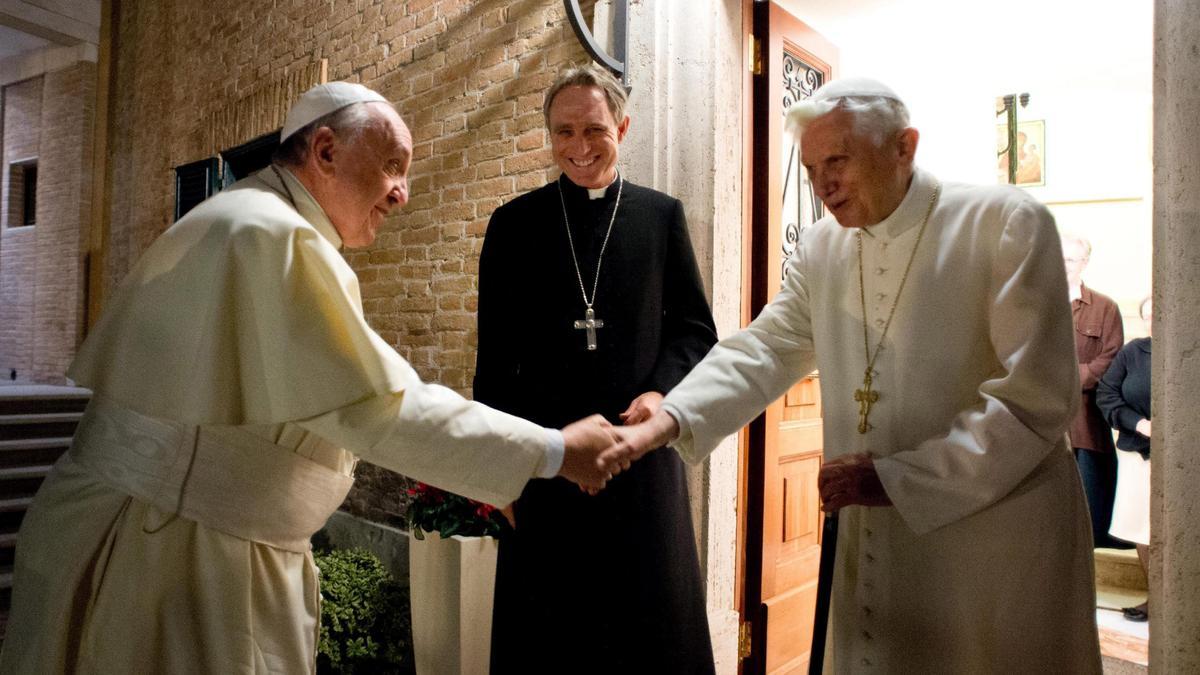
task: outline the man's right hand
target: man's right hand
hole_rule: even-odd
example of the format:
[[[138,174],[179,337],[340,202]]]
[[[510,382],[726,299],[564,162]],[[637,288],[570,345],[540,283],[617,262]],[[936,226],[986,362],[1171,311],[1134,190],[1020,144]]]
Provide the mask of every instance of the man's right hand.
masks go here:
[[[602,453],[619,441],[611,424],[602,415],[593,415],[573,423],[562,429],[565,450],[563,462],[558,475],[577,483],[584,490],[595,495],[612,477],[630,464],[621,453]]]

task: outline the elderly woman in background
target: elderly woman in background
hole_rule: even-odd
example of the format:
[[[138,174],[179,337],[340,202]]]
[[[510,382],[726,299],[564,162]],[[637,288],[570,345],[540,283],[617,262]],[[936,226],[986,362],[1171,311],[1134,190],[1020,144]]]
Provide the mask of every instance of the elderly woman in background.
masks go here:
[[[1135,544],[1143,570],[1148,572],[1148,546],[1150,537],[1149,516],[1151,421],[1151,343],[1152,303],[1150,297],[1141,302],[1139,312],[1145,324],[1147,337],[1132,340],[1122,348],[1099,383],[1097,390],[1097,403],[1108,423],[1119,432],[1117,443],[1118,477],[1110,535]],[[1144,621],[1148,620],[1148,603],[1123,609],[1123,613],[1129,620]]]

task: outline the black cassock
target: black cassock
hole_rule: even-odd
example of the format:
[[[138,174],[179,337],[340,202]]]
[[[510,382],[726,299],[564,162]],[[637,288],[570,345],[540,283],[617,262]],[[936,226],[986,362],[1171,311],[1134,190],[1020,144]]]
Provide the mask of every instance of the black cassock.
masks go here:
[[[586,332],[574,326],[586,313],[564,223],[558,185],[552,182],[497,209],[491,219],[480,258],[476,400],[552,428],[597,412],[615,424],[633,399],[646,391],[668,392],[704,356],[717,339],[680,202],[665,194],[626,182],[601,266],[594,304],[598,349],[588,352]],[[646,455],[593,498],[563,478],[531,480],[515,505],[517,529],[500,540],[492,640],[492,675],[515,673],[712,673],[712,654],[683,463],[675,451],[662,447]],[[597,264],[617,194],[618,180],[596,201],[564,176],[560,179],[584,284],[590,298]]]

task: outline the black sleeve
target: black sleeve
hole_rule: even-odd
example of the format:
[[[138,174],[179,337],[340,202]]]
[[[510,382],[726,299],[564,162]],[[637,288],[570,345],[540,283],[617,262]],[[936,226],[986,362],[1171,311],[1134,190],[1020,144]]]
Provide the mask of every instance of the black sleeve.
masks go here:
[[[1109,426],[1126,433],[1135,433],[1136,424],[1143,417],[1132,409],[1123,398],[1122,387],[1128,371],[1127,362],[1135,343],[1130,343],[1118,353],[1097,385],[1096,402]]]
[[[647,390],[668,393],[707,353],[717,340],[715,326],[691,243],[682,203],[674,199],[674,208],[669,223],[666,267],[663,283],[663,339],[660,353]]]
[[[514,316],[516,292],[512,234],[511,210],[501,207],[493,213],[486,231],[479,262],[477,323],[478,341],[473,393],[475,400],[495,408],[507,411],[506,404],[510,403],[519,370],[518,351],[515,341],[520,334],[505,317]]]

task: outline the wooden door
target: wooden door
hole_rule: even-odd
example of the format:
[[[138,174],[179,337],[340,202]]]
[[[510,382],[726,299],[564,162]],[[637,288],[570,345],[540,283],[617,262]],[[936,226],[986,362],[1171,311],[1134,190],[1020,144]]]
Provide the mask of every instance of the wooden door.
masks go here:
[[[744,496],[746,505],[743,619],[750,621],[751,654],[743,663],[743,673],[801,673],[807,671],[815,605],[822,521],[816,484],[823,448],[819,377],[815,373],[803,379],[753,423],[746,434]],[[756,64],[753,79],[753,122],[750,293],[748,305],[754,315],[780,290],[785,262],[794,249],[801,231],[824,214],[800,165],[797,145],[784,130],[784,112],[793,102],[804,99],[833,75],[838,52],[830,43],[774,2],[755,2],[754,9]]]

